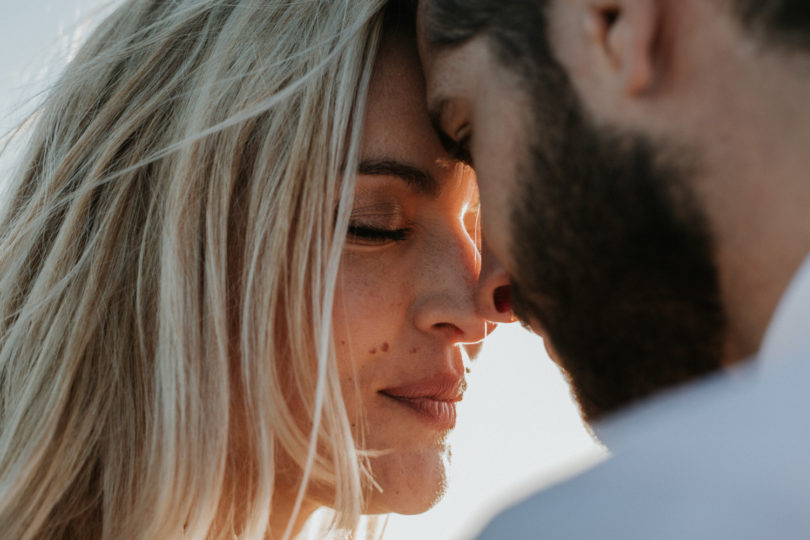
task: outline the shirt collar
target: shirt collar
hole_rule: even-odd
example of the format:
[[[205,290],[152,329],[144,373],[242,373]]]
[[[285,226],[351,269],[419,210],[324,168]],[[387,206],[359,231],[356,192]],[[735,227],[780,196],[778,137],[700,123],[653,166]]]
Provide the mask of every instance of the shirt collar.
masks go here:
[[[810,354],[810,254],[804,262],[792,280],[776,309],[764,337],[757,360],[762,368],[766,369],[773,365],[781,364],[796,358],[803,353],[806,355]]]

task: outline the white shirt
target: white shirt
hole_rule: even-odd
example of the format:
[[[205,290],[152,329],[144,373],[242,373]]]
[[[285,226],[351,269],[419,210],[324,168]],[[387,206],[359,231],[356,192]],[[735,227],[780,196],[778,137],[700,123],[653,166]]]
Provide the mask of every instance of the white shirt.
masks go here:
[[[613,452],[613,457],[578,477],[536,494],[501,513],[486,528],[478,540],[564,539],[625,540],[771,540],[810,539],[810,341],[810,261],[808,257],[788,288],[770,324],[757,359],[732,373],[708,378],[648,401],[594,427]]]

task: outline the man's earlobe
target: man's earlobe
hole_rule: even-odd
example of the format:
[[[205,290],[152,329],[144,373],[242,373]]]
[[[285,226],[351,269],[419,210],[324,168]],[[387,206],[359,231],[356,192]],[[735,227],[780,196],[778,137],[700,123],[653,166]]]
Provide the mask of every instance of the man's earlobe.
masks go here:
[[[608,69],[612,70],[623,90],[630,95],[642,94],[650,88],[654,81],[654,64],[655,44],[659,27],[659,6],[657,0],[590,0],[585,15],[585,26],[588,37],[603,55]]]

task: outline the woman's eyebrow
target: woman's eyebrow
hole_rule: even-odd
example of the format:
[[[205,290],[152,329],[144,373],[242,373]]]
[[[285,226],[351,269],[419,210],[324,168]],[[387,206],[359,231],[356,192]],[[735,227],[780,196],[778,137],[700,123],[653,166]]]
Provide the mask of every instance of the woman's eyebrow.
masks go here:
[[[386,176],[393,176],[401,179],[417,192],[434,197],[438,195],[439,191],[439,185],[435,178],[427,172],[416,167],[395,160],[387,159],[362,160],[358,168],[359,174],[367,175]]]

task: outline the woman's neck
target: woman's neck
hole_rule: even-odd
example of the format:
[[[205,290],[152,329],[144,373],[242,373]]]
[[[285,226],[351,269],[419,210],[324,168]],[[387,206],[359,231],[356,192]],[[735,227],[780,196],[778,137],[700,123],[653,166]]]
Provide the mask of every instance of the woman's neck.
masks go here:
[[[295,539],[301,532],[307,521],[318,508],[319,506],[312,501],[305,498],[290,528],[291,520],[293,516],[295,502],[298,495],[297,490],[286,490],[277,488],[274,493],[273,497],[274,501],[272,507],[270,518],[270,527],[271,533],[266,540],[282,540],[289,527],[290,530],[289,540]]]

